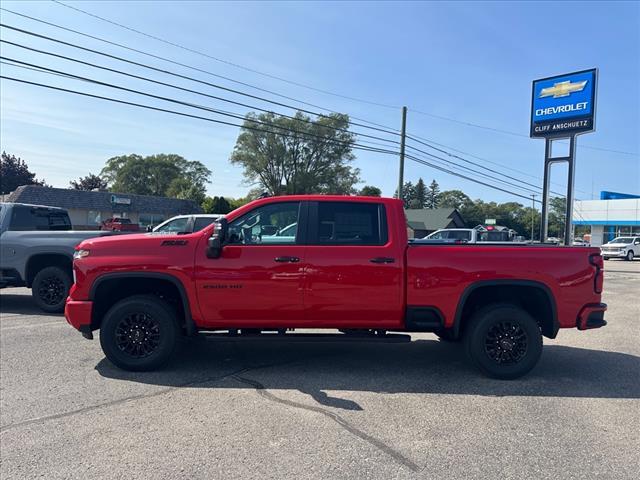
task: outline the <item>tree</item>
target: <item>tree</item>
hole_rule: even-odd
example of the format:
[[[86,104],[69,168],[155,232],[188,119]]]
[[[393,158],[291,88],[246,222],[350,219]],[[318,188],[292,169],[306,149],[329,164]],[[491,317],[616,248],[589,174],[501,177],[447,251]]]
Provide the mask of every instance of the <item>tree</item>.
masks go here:
[[[190,161],[176,154],[158,154],[145,157],[135,154],[110,158],[106,163],[100,174],[103,179],[107,181],[111,189],[117,192],[146,195],[165,196],[192,200],[199,204],[205,199],[206,184],[210,182],[211,171],[198,161]]]
[[[474,202],[465,193],[460,190],[456,190],[455,189],[441,192],[438,197],[438,203],[439,207],[443,208],[444,207],[455,208],[462,213],[464,209],[469,207]]]
[[[417,205],[414,207],[411,208],[425,208],[427,201],[427,188],[422,178],[420,177],[414,188],[414,197],[411,203]]]
[[[415,187],[410,181],[404,183],[402,193],[402,198],[405,209],[413,208],[412,203],[415,198]],[[398,193],[397,188],[394,194],[394,198],[398,198]]]
[[[215,197],[207,197],[202,203],[202,207],[205,213],[214,214],[212,213],[223,214],[227,214],[233,209],[229,201],[223,197],[213,196]]]
[[[90,173],[84,177],[80,177],[77,181],[75,180],[70,181],[70,187],[77,190],[91,191],[92,190],[103,190],[107,188],[107,182],[99,176]]]
[[[358,195],[363,196],[381,197],[382,193],[381,189],[377,187],[368,185],[365,185],[358,193]]]
[[[352,146],[355,141],[355,135],[347,130],[350,124],[348,115],[334,113],[314,120],[298,111],[293,119],[271,113],[256,114],[251,112],[247,115],[230,159],[233,164],[242,166],[247,183],[257,185],[272,195],[322,193],[347,194],[355,193],[354,185],[359,182],[359,169],[350,167],[350,163],[355,157],[352,153]],[[260,131],[250,129],[259,127]]]
[[[562,197],[551,197],[549,201],[548,231],[548,236],[562,239],[564,237],[566,213],[566,198]]]
[[[425,208],[433,209],[438,208],[439,203],[438,199],[440,192],[439,185],[434,178],[429,186],[426,195]]]
[[[18,187],[24,185],[37,185],[46,186],[45,180],[36,180],[36,174],[29,171],[28,166],[24,160],[14,155],[10,155],[3,151],[0,160],[0,194],[7,194],[13,191]]]

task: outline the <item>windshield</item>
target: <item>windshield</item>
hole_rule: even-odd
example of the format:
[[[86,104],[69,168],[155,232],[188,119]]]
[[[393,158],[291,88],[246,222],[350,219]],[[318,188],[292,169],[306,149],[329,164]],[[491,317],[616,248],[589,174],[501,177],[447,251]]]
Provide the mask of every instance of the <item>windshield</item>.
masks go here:
[[[620,237],[611,241],[610,243],[624,244],[628,244],[632,243],[633,239],[630,237]]]
[[[188,231],[188,227],[189,217],[176,218],[178,219],[171,220],[155,228],[153,232],[174,233],[184,233]]]

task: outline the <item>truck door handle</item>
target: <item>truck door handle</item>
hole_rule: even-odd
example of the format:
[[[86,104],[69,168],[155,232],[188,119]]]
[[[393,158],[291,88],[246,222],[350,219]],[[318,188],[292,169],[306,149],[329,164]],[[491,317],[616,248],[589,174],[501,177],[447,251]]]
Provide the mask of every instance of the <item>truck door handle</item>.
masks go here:
[[[297,257],[289,256],[283,256],[279,257],[277,257],[273,260],[276,262],[285,263],[295,263],[300,261],[301,260]]]
[[[371,264],[372,263],[380,263],[378,264],[387,263],[394,263],[395,261],[395,259],[394,258],[386,257],[377,257],[370,259]]]

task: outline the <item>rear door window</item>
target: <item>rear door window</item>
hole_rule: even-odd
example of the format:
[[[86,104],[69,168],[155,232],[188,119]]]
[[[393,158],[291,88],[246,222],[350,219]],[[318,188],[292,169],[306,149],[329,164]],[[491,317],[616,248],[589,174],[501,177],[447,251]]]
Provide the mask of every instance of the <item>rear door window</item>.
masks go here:
[[[347,202],[318,202],[317,219],[313,228],[312,243],[323,245],[384,245],[387,241],[386,218],[383,204],[373,203]]]

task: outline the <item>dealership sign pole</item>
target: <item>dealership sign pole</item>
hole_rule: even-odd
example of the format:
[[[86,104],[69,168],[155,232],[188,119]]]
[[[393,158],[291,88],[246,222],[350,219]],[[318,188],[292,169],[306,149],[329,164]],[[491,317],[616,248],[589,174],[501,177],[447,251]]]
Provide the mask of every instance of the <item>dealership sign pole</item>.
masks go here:
[[[555,163],[568,163],[568,172],[564,245],[571,245],[575,166],[576,137],[581,134],[593,132],[595,127],[597,68],[535,80],[532,87],[530,138],[545,138],[544,183],[543,187],[542,210],[541,241],[546,242],[548,234],[548,207],[551,166]],[[553,141],[569,139],[569,151],[567,156],[553,156]]]

